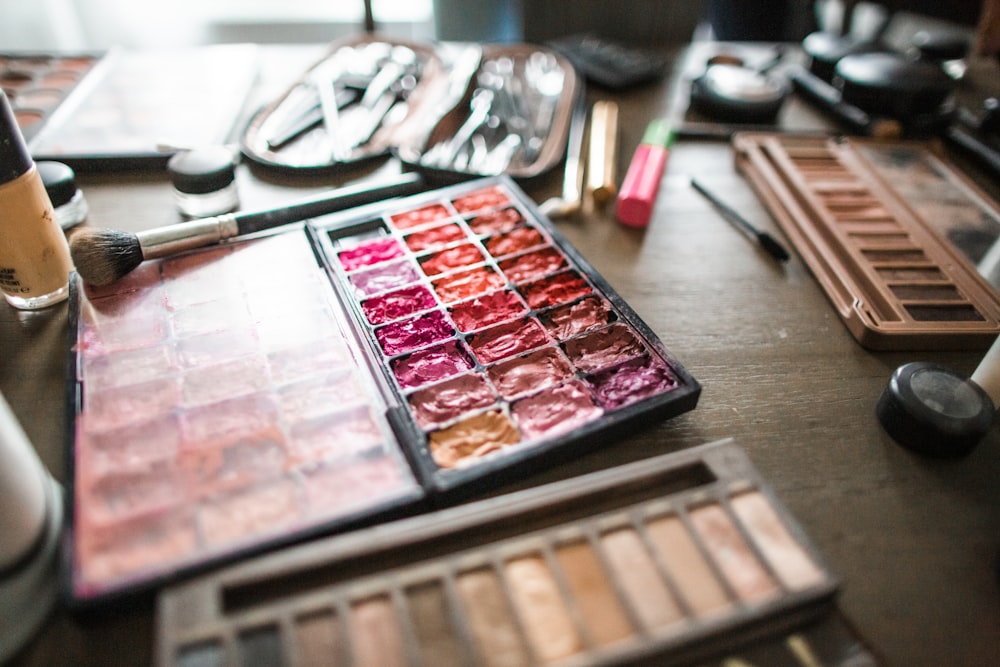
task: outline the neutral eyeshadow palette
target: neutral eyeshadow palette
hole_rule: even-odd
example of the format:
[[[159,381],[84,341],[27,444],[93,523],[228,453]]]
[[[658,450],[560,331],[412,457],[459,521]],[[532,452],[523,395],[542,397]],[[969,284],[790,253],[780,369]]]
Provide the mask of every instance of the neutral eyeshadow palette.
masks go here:
[[[743,450],[728,439],[515,493],[327,538],[250,561],[163,590],[157,602],[155,661],[162,667],[232,665],[541,665],[690,664],[741,649],[748,640],[777,636],[829,615],[838,585],[805,535],[756,472]]]
[[[627,431],[695,408],[701,387],[630,308],[559,235],[508,177],[485,179],[317,219],[284,231],[147,262],[110,288],[91,288],[74,279],[71,332],[72,494],[74,509],[67,553],[68,599],[81,607],[153,587],[202,567],[300,539],[455,502],[496,483],[560,459],[569,459]]]
[[[101,61],[101,56],[94,54],[0,53],[0,84],[10,100],[19,128],[26,140],[31,140],[52,116],[67,97]]]
[[[996,242],[1000,234],[1000,208],[926,142],[899,142],[748,132],[734,137],[738,167],[747,175],[825,291],[850,332],[863,346],[874,349],[965,349],[989,346],[1000,332],[1000,259]]]

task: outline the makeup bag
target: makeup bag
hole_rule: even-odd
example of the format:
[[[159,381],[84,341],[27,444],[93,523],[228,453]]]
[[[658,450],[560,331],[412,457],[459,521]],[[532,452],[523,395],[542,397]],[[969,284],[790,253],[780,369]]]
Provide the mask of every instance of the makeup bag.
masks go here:
[[[334,42],[323,56],[274,101],[264,105],[252,118],[242,134],[241,147],[246,157],[259,165],[295,173],[353,168],[394,154],[408,167],[442,181],[455,181],[477,176],[504,174],[521,181],[541,175],[560,163],[565,151],[573,109],[583,92],[583,83],[568,60],[548,48],[526,44],[487,45],[467,43],[420,44],[366,35]]]

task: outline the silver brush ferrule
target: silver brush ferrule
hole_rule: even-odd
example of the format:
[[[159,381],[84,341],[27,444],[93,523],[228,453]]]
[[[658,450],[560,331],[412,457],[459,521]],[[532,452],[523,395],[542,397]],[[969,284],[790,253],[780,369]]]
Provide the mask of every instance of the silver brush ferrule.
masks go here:
[[[145,260],[172,255],[183,251],[208,245],[236,236],[239,232],[237,218],[233,213],[213,217],[179,223],[175,225],[143,231],[136,234]]]

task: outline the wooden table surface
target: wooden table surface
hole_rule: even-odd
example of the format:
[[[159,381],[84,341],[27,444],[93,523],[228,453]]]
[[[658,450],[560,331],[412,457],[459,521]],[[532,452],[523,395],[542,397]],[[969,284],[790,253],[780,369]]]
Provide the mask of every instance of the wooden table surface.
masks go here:
[[[759,226],[782,235],[734,165],[728,142],[680,140],[674,147],[651,224],[642,232],[618,225],[609,211],[592,211],[557,223],[562,232],[632,306],[704,387],[695,411],[645,429],[596,452],[522,480],[519,488],[728,437],[735,438],[808,532],[843,583],[838,606],[880,657],[889,665],[983,665],[1000,663],[1000,448],[996,427],[969,457],[948,463],[924,459],[895,444],[879,427],[874,405],[894,368],[914,359],[943,362],[969,374],[982,353],[876,353],[861,348],[846,330],[806,266],[797,257],[779,266],[727,223],[688,185],[695,176]],[[4,304],[0,309],[0,388],[57,480],[64,478],[64,379],[67,306],[34,313],[18,312]],[[141,602],[133,607],[95,616],[74,617],[59,609],[14,663],[28,665],[136,665],[149,663],[153,634],[152,606]],[[177,220],[164,173],[82,175],[79,181],[91,205],[90,225],[136,230]],[[620,175],[649,120],[678,108],[691,63],[703,63],[699,55],[682,62],[665,83],[614,95],[592,88],[590,99],[614,99],[620,104]],[[282,179],[242,167],[238,179],[245,210],[294,200],[326,188],[371,177],[370,171],[320,179]],[[824,118],[794,100],[783,112],[782,123],[790,127],[824,128]],[[296,58],[273,61],[271,79],[279,87],[309,62],[314,52],[297,52]],[[526,189],[539,202],[559,191],[561,174],[555,173]],[[375,171],[398,169],[391,161]]]

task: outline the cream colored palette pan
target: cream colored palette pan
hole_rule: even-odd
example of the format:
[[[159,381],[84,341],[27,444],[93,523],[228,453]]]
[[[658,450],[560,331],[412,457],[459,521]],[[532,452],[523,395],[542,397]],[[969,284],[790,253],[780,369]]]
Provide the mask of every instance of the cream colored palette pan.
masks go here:
[[[837,584],[799,527],[755,471],[742,449],[726,440],[511,494],[314,542],[222,570],[163,590],[158,598],[156,659],[159,665],[426,665],[519,665],[664,664],[716,656],[748,640],[789,631],[830,611]]]

